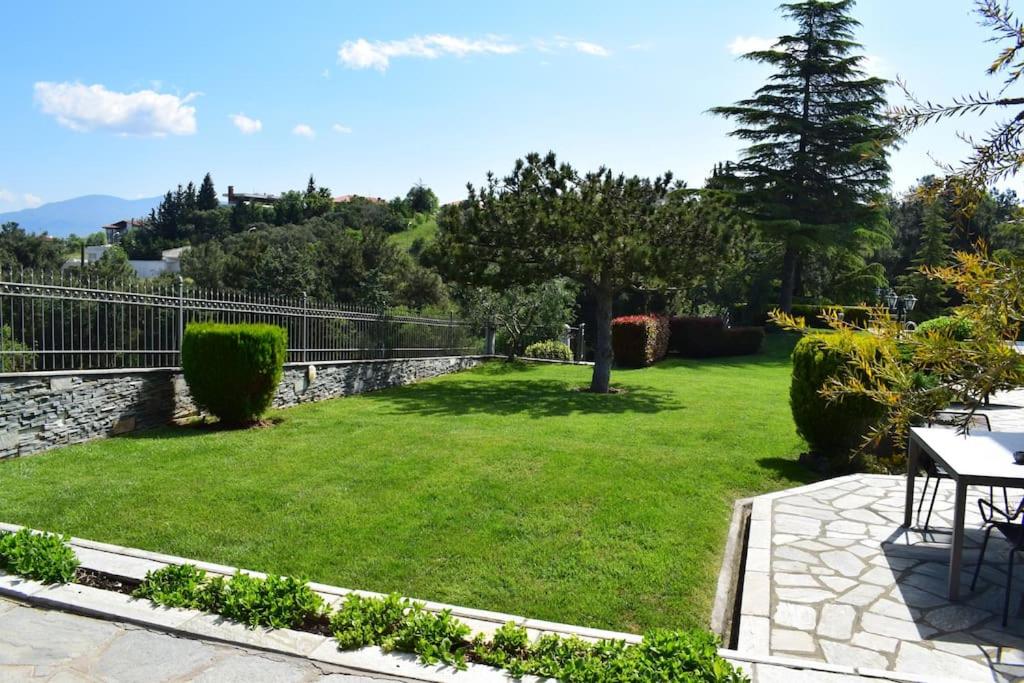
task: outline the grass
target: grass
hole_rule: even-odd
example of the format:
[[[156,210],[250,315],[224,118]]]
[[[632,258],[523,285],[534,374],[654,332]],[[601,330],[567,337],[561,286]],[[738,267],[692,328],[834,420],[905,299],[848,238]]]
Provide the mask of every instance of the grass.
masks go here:
[[[707,625],[732,504],[736,498],[783,488],[809,480],[795,461],[804,444],[795,434],[787,400],[791,339],[774,335],[763,355],[711,361],[669,360],[647,369],[614,371],[612,382],[626,392],[600,396],[571,390],[588,383],[589,367],[492,363],[479,369],[392,390],[276,411],[279,425],[234,433],[179,426],[103,440],[0,463],[0,520],[94,539],[337,584],[593,626],[636,631],[656,626],[685,627]]]
[[[390,235],[390,241],[404,251],[409,251],[416,239],[423,238],[425,243],[430,243],[436,234],[437,230],[437,223],[435,217],[424,214],[417,214],[411,223],[409,228],[403,231]]]

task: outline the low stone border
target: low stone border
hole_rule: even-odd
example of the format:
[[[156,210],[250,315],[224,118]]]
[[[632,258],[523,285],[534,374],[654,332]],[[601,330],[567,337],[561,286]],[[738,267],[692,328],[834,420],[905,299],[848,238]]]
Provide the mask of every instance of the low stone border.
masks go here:
[[[333,638],[286,629],[248,628],[217,615],[194,610],[162,607],[120,593],[77,584],[49,585],[0,572],[0,595],[27,603],[212,641],[310,659],[340,667],[352,673],[403,677],[408,680],[438,682],[456,680],[475,683],[522,681],[533,683],[545,680],[531,675],[515,680],[500,670],[471,662],[464,672],[442,664],[428,666],[420,663],[414,654],[386,653],[377,647],[341,652]],[[70,541],[82,568],[142,581],[146,573],[173,564],[189,563],[212,574],[230,576],[239,571],[262,578],[264,573],[72,537]],[[934,679],[792,659],[720,649],[720,655],[745,670],[755,683],[762,677],[780,681],[791,674],[830,675],[836,680],[888,680],[909,683],[938,683]],[[475,631],[490,633],[509,621],[526,628],[533,638],[545,632],[591,640],[616,639],[634,643],[643,641],[640,635],[577,626],[417,599],[430,611],[448,610]],[[372,597],[382,594],[310,582],[309,586],[334,607],[350,592]],[[25,527],[0,522],[0,530],[14,532]]]

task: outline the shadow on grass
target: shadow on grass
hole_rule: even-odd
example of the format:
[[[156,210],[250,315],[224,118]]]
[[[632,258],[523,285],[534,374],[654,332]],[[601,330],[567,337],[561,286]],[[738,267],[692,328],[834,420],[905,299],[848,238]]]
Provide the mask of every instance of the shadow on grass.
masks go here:
[[[631,387],[622,393],[600,395],[576,390],[580,388],[562,381],[534,379],[510,383],[496,382],[481,382],[475,379],[470,381],[451,380],[440,383],[427,383],[411,386],[399,391],[364,394],[364,399],[387,404],[393,413],[433,416],[452,416],[476,414],[510,415],[519,414],[537,418],[570,415],[575,413],[602,414],[652,413],[683,409],[670,393],[644,388]]]
[[[804,484],[816,482],[824,478],[802,465],[795,457],[791,458],[779,457],[767,457],[765,458],[759,458],[756,462],[762,469],[774,471],[781,478]]]

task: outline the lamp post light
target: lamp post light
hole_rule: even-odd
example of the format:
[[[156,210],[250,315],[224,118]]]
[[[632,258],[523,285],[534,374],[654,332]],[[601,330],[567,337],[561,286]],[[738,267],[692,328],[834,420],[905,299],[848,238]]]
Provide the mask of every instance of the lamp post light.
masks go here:
[[[889,310],[904,327],[908,327],[912,325],[908,320],[909,312],[913,310],[918,300],[917,297],[912,294],[899,295],[894,289],[888,288],[889,289],[879,287],[875,289],[878,300],[886,305]]]

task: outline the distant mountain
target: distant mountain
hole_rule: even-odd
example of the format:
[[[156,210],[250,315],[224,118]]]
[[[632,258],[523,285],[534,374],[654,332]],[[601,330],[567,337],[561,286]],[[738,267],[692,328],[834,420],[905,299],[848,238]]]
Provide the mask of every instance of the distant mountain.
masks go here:
[[[64,237],[72,233],[82,236],[97,231],[104,225],[123,219],[144,217],[161,202],[162,197],[155,197],[129,200],[107,195],[87,195],[62,201],[48,203],[34,208],[0,214],[0,224],[13,221],[29,232],[47,232],[53,236]]]

